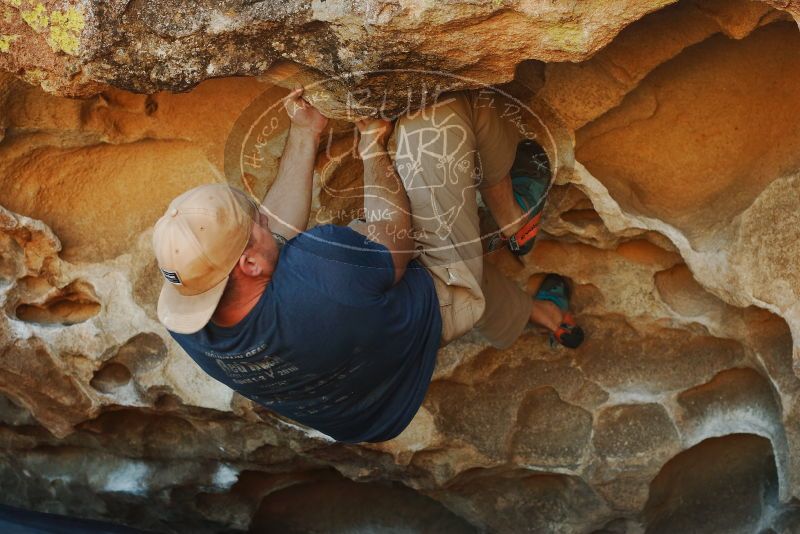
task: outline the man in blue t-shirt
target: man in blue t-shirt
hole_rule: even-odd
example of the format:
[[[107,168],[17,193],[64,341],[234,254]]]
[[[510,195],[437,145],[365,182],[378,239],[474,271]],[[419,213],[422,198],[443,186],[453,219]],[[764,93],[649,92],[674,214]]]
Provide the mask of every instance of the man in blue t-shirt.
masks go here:
[[[441,172],[430,165],[395,165],[386,148],[394,125],[380,120],[358,121],[358,152],[364,163],[364,219],[345,226],[323,225],[307,230],[311,201],[312,179],[319,138],[328,120],[301,98],[302,89],[292,92],[284,102],[292,122],[276,180],[261,204],[226,184],[203,185],[176,197],[155,227],[152,244],[165,282],[158,303],[158,317],[179,345],[211,376],[272,411],[345,442],[382,441],[396,437],[412,420],[424,398],[433,372],[438,348],[475,325],[498,347],[509,346],[530,320],[546,328],[564,344],[575,331],[565,306],[568,295],[565,284],[552,283],[533,300],[489,266],[484,269],[478,239],[464,239],[464,227],[476,234],[471,203],[464,217],[449,217],[442,232],[442,220],[422,216],[430,205],[459,197],[447,188],[464,188],[453,180],[442,180],[440,198],[419,200],[416,171],[431,179]],[[492,207],[504,195],[499,207],[514,203],[508,180],[508,166],[482,192]],[[440,110],[449,112],[468,102],[461,96]],[[459,176],[474,176],[471,167],[458,165]],[[414,125],[414,118],[402,122],[400,129]],[[428,232],[432,220],[439,226]]]

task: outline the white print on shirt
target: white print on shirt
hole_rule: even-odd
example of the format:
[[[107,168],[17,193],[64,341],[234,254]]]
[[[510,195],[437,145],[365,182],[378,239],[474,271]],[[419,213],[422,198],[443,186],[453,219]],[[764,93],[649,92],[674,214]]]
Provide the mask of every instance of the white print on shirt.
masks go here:
[[[259,361],[241,361],[262,354],[266,348],[266,343],[262,343],[242,353],[220,353],[213,351],[205,351],[206,356],[213,359],[218,366],[230,379],[232,383],[238,384],[269,383],[273,386],[285,385],[286,381],[275,381],[276,377],[284,377],[300,370],[296,365],[286,363],[276,356],[266,355]]]
[[[302,399],[301,403],[293,405],[294,414],[315,414],[331,408],[349,399],[353,393],[338,394],[334,397],[316,394],[335,383],[346,380],[355,372],[363,366],[365,362],[347,362],[323,375],[306,375],[299,378],[288,376],[301,371],[299,367],[276,356],[263,355],[266,350],[266,342],[240,353],[220,353],[208,350],[203,353],[213,360],[227,377],[232,387],[258,385],[258,393],[248,392],[247,396],[265,406],[283,402],[295,402]],[[353,353],[360,353],[360,346]]]

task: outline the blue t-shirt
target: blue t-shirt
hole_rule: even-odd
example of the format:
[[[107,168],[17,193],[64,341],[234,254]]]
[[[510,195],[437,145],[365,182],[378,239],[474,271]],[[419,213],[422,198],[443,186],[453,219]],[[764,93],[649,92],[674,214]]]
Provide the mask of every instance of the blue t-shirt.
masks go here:
[[[424,399],[434,368],[441,335],[441,316],[431,275],[416,261],[410,262],[402,279],[394,285],[394,267],[388,249],[348,227],[321,225],[290,239],[282,249],[273,276],[256,306],[236,325],[224,328],[211,322],[194,334],[169,333],[206,373],[248,398],[284,416],[344,442],[383,441],[397,436],[411,421]]]

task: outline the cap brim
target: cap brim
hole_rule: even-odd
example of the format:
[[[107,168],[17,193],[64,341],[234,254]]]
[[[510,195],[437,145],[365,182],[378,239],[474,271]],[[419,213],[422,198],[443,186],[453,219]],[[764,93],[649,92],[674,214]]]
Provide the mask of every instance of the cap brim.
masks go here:
[[[198,295],[188,296],[181,295],[170,282],[164,282],[159,298],[157,308],[157,315],[162,324],[170,330],[177,333],[188,334],[201,330],[209,321],[217,306],[226,286],[228,275],[222,281],[207,291]]]

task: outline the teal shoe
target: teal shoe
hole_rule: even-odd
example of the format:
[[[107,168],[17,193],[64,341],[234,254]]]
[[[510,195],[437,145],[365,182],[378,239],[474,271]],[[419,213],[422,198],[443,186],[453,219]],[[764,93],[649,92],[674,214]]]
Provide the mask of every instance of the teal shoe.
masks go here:
[[[543,148],[533,140],[525,139],[518,144],[515,160],[510,171],[513,192],[516,200],[524,212],[527,219],[525,223],[516,233],[507,239],[508,246],[513,253],[519,256],[529,253],[532,249],[539,231],[541,217],[552,177],[552,173],[547,155]]]
[[[556,274],[551,273],[546,276],[534,297],[534,299],[553,302],[563,313],[562,321],[557,330],[550,333],[551,346],[554,346],[556,342],[569,348],[576,348],[581,345],[584,339],[584,333],[580,326],[577,325],[573,316],[569,311],[569,304],[571,293],[570,289],[565,278]]]

